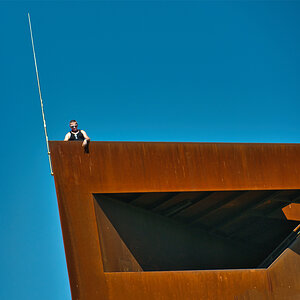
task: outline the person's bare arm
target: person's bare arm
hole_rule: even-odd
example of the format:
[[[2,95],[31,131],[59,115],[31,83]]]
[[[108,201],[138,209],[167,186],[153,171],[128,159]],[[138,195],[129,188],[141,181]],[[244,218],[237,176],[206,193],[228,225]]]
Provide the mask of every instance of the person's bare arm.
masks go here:
[[[69,140],[71,136],[70,132],[68,132],[65,136],[64,141],[68,141]]]
[[[90,141],[90,138],[89,138],[84,130],[81,130],[81,131],[83,135],[86,140]]]
[[[85,139],[82,144],[83,148],[84,147],[88,144],[89,141],[90,143],[90,138],[89,138],[84,130],[81,130],[81,132],[83,135]]]

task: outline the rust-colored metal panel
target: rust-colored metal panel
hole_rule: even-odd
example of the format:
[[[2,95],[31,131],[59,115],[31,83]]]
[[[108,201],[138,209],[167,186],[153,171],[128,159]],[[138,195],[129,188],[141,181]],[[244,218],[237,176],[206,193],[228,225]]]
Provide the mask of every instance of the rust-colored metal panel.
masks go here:
[[[288,220],[293,220],[300,221],[300,204],[298,203],[292,203],[282,209],[283,212]]]
[[[252,299],[267,300],[272,299],[268,287],[268,283],[265,270],[228,270],[226,271],[201,271],[195,272],[191,271],[181,272],[155,272],[133,273],[106,273],[109,292],[111,299],[133,300],[180,300],[184,299],[189,300],[240,299]]]
[[[90,147],[90,153],[84,155],[81,146],[75,142],[50,142],[53,163],[57,171],[54,177],[65,182],[72,182],[74,186],[83,189],[88,186],[93,188],[93,192],[132,192],[170,191],[233,190],[300,189],[300,144],[249,144],[205,143],[158,143],[126,142],[91,142]]]
[[[273,299],[279,300],[286,299],[300,299],[300,235],[296,240],[289,248],[284,251],[281,255],[267,270],[268,274],[269,281],[271,284],[270,288],[271,288]]]
[[[79,142],[50,142],[50,147],[68,268],[72,295],[72,299],[101,299],[105,300],[134,299],[164,300],[179,299],[183,300],[198,299],[272,299],[277,278],[263,270],[210,271],[162,272],[143,272],[135,265],[140,272],[126,273],[104,273],[101,242],[98,228],[106,224],[97,221],[93,194],[98,193],[163,192],[196,191],[226,191],[300,189],[300,146],[296,144],[250,144],[192,143],[91,142],[89,154],[84,152]],[[299,261],[287,253],[296,268],[300,269]],[[125,259],[131,255],[123,247]],[[114,233],[112,237],[112,248],[115,242]],[[293,289],[297,288],[298,283],[293,283]],[[293,268],[291,274],[298,274]],[[135,263],[132,256],[131,263]]]

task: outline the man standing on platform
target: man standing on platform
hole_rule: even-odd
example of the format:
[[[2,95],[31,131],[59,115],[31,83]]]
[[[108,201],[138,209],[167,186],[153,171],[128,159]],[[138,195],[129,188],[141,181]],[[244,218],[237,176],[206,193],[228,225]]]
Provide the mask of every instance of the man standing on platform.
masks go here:
[[[71,120],[69,123],[69,125],[71,129],[71,131],[67,133],[64,139],[64,141],[83,141],[82,146],[85,148],[87,148],[90,141],[90,138],[89,138],[84,130],[79,130],[78,128],[78,124],[76,120]]]

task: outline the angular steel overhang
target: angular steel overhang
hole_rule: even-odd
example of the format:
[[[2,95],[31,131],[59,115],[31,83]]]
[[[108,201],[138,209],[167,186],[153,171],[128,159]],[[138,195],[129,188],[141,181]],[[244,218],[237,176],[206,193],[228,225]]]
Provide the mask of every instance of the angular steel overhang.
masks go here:
[[[300,299],[300,244],[298,236],[300,216],[300,144],[249,144],[213,143],[91,142],[89,153],[85,153],[79,142],[50,142],[50,147],[72,295],[73,299],[148,300],[239,299]]]

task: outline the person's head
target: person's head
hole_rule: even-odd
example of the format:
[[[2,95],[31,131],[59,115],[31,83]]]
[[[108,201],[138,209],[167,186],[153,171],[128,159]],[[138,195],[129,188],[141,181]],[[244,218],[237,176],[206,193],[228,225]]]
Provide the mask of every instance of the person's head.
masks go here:
[[[72,131],[77,132],[78,128],[78,124],[76,120],[71,120],[69,123],[69,125]]]

